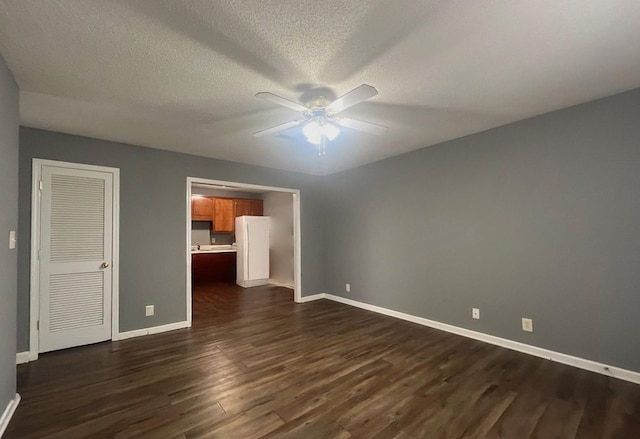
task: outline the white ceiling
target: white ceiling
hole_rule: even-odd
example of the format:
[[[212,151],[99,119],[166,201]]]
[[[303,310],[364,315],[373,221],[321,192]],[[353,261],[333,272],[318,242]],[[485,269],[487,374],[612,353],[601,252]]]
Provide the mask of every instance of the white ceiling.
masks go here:
[[[542,113],[640,87],[640,0],[448,0],[428,1],[262,0],[258,1],[166,0],[0,0],[0,51],[13,72],[21,90],[21,117],[23,125],[246,163],[315,174],[332,173]],[[345,112],[351,117],[387,125],[390,131],[381,138],[345,129],[323,157],[317,157],[314,148],[304,141],[297,126],[276,137],[254,138],[251,133],[297,118],[298,113],[255,98],[254,93],[267,90],[297,101],[309,96],[314,88],[325,87],[337,97],[365,82],[378,88],[380,95]]]

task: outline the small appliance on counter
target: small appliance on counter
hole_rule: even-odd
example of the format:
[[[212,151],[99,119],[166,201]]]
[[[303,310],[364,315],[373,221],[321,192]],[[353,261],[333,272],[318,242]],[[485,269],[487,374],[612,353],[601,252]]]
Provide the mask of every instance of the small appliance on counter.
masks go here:
[[[237,278],[236,283],[240,286],[244,288],[268,284],[269,276],[269,238],[270,218],[262,216],[240,216],[235,219],[235,226],[237,249]]]

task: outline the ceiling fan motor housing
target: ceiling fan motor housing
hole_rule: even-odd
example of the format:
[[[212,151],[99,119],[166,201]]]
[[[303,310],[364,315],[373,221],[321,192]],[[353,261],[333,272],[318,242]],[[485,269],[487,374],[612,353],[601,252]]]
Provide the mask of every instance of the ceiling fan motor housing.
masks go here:
[[[308,110],[302,113],[308,119],[329,119],[333,116],[333,112],[331,112],[328,108],[331,102],[322,96],[318,96],[309,101],[306,105]]]

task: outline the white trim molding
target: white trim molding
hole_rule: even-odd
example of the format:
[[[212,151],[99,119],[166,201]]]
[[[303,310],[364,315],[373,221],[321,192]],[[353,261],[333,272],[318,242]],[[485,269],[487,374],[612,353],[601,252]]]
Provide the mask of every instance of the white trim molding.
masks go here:
[[[187,328],[191,327],[191,322],[187,321],[182,321],[153,327],[145,328],[118,333],[116,337],[113,338],[113,341],[125,340],[126,339],[143,336],[156,334],[175,330]]]
[[[37,352],[26,351],[24,352],[20,352],[16,354],[16,364],[22,364],[37,360],[38,356]]]
[[[549,360],[630,382],[640,384],[640,372],[633,371],[610,365],[538,347],[491,335],[451,325],[365,303],[329,294],[316,294],[318,295],[303,297],[309,301],[323,298],[407,321],[491,344]]]
[[[326,294],[322,293],[321,293],[319,294],[318,294],[306,296],[301,297],[298,303],[304,303],[313,301],[321,299],[328,298]]]
[[[3,435],[21,399],[20,395],[16,392],[14,399],[10,400],[0,419],[0,438]]]
[[[295,289],[295,286],[293,284],[289,283],[284,283],[269,279],[268,282],[268,284],[274,286],[287,288],[293,290]]]

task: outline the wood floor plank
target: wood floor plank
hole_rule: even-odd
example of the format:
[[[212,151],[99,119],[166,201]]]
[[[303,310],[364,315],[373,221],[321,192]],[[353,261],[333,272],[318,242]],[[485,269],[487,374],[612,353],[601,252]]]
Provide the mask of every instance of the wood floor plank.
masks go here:
[[[5,438],[136,438],[187,439],[214,438],[399,438],[640,438],[640,386],[340,304],[324,300],[301,304],[293,303],[291,290],[272,286],[244,289],[228,284],[200,285],[193,293],[193,328],[115,342],[110,342],[42,354],[37,362],[18,366],[18,390],[23,398],[6,432]]]
[[[544,412],[532,434],[533,438],[546,439],[550,439],[572,437],[576,436],[577,430],[584,411],[584,404],[577,401],[564,401],[557,398],[549,404]]]

